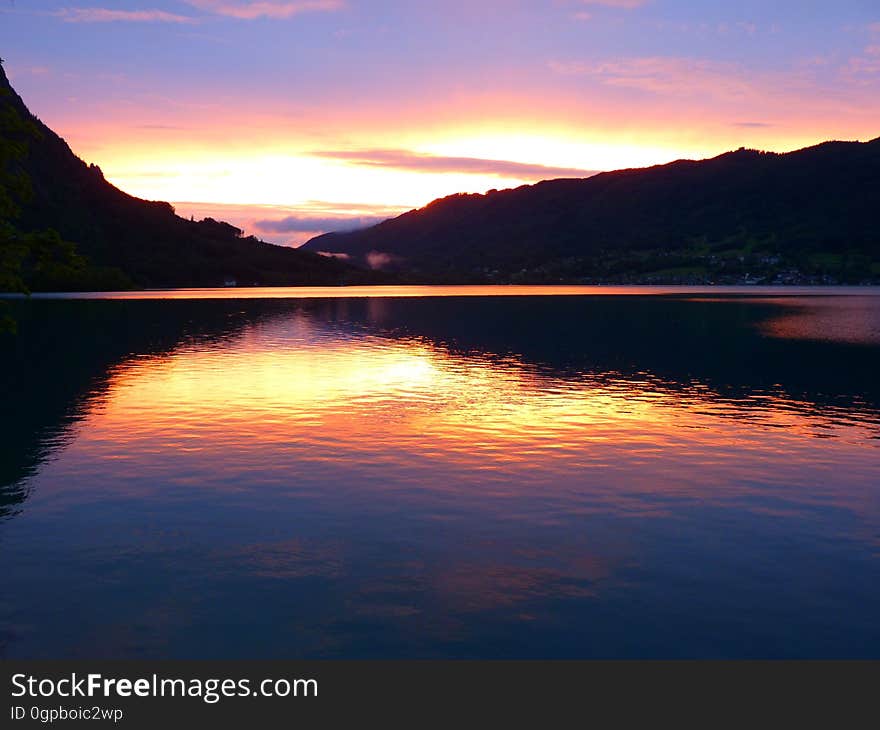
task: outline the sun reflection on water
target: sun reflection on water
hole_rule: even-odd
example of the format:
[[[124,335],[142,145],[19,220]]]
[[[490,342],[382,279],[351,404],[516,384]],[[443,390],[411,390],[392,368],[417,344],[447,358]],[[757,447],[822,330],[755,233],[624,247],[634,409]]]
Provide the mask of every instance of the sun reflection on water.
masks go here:
[[[706,500],[744,497],[756,472],[763,474],[755,493],[768,494],[768,482],[823,483],[827,499],[859,500],[860,489],[851,482],[836,498],[831,477],[835,464],[846,463],[851,474],[867,477],[876,453],[877,419],[848,409],[818,408],[780,394],[766,393],[727,399],[701,383],[669,384],[649,375],[591,374],[560,377],[510,356],[456,353],[425,341],[367,335],[330,336],[304,314],[293,318],[249,327],[237,337],[221,343],[189,343],[166,355],[128,360],[113,371],[107,389],[78,427],[75,446],[69,454],[78,469],[98,473],[125,461],[135,476],[151,475],[150,490],[170,483],[224,490],[252,489],[255,483],[282,490],[332,467],[345,488],[393,490],[404,500],[424,499],[430,493],[454,493],[491,510],[491,495],[533,493],[545,498],[566,493],[572,501],[599,499],[605,508],[630,507],[635,494],[648,501],[658,494]],[[148,489],[140,477],[117,488]],[[815,438],[830,440],[820,456],[815,452]],[[363,476],[381,472],[383,478],[375,483]]]
[[[216,312],[216,328],[183,328],[184,334],[113,360],[55,431],[40,441],[37,464],[12,486],[10,518],[0,521],[7,599],[0,601],[0,656],[431,657],[797,656],[808,641],[811,656],[872,656],[880,642],[876,626],[880,516],[878,493],[880,411],[863,381],[824,397],[823,380],[776,382],[777,365],[756,344],[791,353],[788,337],[760,334],[766,316],[713,320],[724,303],[699,303],[692,330],[663,332],[685,348],[694,330],[701,345],[669,361],[626,333],[604,354],[598,336],[575,359],[539,334],[557,315],[560,330],[613,315],[621,323],[655,303],[603,309],[562,301],[535,314],[537,303],[481,305],[481,329],[468,333],[459,316],[475,305],[447,302],[439,320],[428,317],[436,307],[376,299],[250,309],[157,309],[163,302],[121,312],[120,328],[149,327],[156,316],[174,333],[183,313],[198,322]],[[727,338],[768,368],[737,388],[717,351]],[[524,338],[492,337],[506,319],[529,329]],[[862,350],[848,350],[861,378],[873,360]],[[807,372],[823,375],[847,341]]]

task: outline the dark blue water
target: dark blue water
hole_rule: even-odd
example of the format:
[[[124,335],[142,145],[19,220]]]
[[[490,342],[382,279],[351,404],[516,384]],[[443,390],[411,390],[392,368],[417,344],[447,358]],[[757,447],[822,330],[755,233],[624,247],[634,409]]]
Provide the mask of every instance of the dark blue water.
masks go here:
[[[227,658],[477,658],[880,657],[880,295],[870,290],[836,296],[688,292],[563,296],[493,296],[490,290],[480,296],[331,298],[174,300],[40,300],[11,302],[20,333],[0,339],[3,409],[0,466],[0,657]]]

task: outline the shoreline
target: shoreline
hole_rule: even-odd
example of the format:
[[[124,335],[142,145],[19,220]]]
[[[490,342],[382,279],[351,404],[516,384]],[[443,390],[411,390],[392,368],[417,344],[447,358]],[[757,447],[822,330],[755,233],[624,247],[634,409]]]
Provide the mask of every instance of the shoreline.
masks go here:
[[[183,299],[269,299],[423,297],[539,296],[674,296],[682,294],[704,294],[795,296],[855,296],[859,295],[880,296],[880,285],[738,285],[718,284],[714,285],[580,284],[543,285],[539,284],[443,284],[401,285],[346,285],[324,286],[190,288],[121,291],[35,292],[29,294],[10,292],[0,292],[0,300],[158,300]]]

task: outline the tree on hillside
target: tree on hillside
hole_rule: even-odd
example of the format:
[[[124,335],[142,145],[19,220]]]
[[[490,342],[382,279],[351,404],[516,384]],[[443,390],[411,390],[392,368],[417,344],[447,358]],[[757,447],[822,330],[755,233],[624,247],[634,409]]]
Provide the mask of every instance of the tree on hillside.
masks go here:
[[[58,233],[51,230],[24,233],[13,224],[21,213],[21,205],[30,195],[30,181],[19,165],[27,153],[29,139],[35,138],[38,133],[35,126],[20,116],[11,105],[0,104],[0,291],[28,293],[27,276],[37,276],[53,280],[61,280],[84,270],[85,262],[76,253],[74,245],[62,240]],[[0,331],[14,329],[14,323],[6,313],[0,313]],[[9,93],[4,89],[0,89],[0,97]]]

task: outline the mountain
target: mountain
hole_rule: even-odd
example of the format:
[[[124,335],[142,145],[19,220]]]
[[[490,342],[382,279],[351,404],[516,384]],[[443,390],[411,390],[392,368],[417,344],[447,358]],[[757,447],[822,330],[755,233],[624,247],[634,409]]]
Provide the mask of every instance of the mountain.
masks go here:
[[[743,149],[703,161],[683,160],[660,166],[603,173],[586,179],[561,179],[480,195],[453,195],[370,228],[352,232],[326,234],[308,241],[304,249],[347,254],[354,263],[377,265],[433,280],[521,282],[584,281],[693,283],[715,282],[820,283],[880,281],[880,138],[870,142],[830,142],[782,155]]]
[[[32,115],[13,88],[0,65],[0,121],[0,142],[26,146],[26,154],[14,163],[14,173],[23,173],[29,181],[30,192],[19,204],[20,212],[11,222],[17,230],[25,232],[54,229],[94,267],[111,272],[110,282],[126,281],[138,287],[185,287],[222,286],[229,278],[246,285],[257,283],[266,285],[333,284],[362,280],[370,275],[343,262],[304,251],[273,245],[242,235],[242,230],[212,219],[190,221],[177,216],[169,203],[142,200],[124,193],[106,180],[98,166],[86,164],[73,153],[64,140]],[[61,282],[60,287],[78,288],[76,282]],[[22,123],[9,124],[10,119],[25,123],[30,130],[22,130]]]

